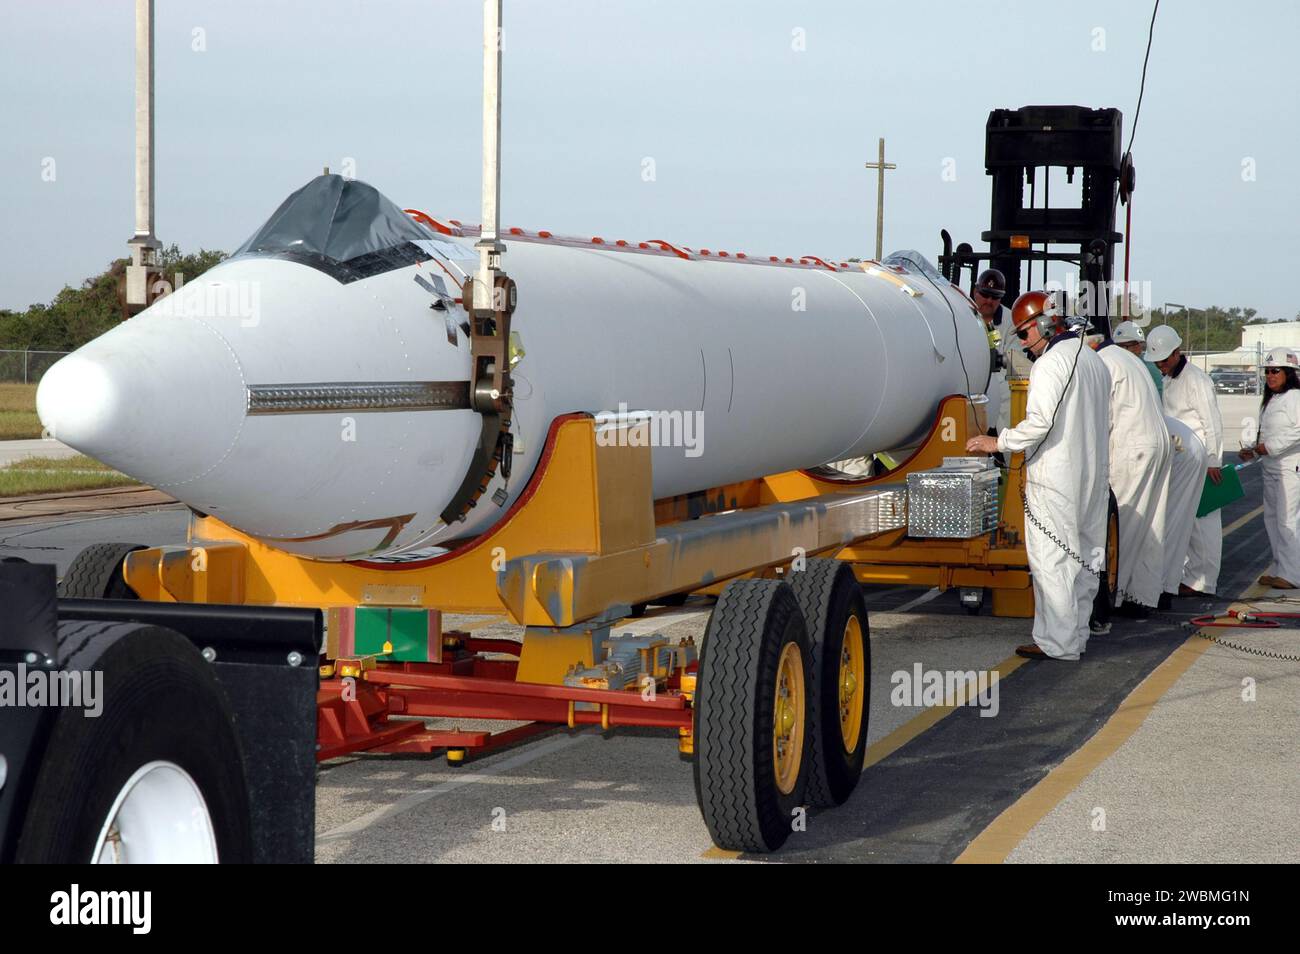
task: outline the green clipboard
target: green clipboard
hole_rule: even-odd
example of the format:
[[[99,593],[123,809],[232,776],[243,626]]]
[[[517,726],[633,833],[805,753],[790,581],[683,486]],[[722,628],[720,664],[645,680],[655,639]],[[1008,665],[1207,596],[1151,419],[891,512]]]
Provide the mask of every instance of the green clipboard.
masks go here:
[[[1238,465],[1228,464],[1221,468],[1221,482],[1216,484],[1206,475],[1204,486],[1196,516],[1200,518],[1245,496],[1238,472]]]

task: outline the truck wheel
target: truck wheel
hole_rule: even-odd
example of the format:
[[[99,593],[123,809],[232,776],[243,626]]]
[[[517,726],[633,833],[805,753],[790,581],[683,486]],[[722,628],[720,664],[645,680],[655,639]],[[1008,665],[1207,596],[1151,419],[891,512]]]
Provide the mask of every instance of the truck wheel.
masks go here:
[[[122,571],[123,560],[128,553],[144,549],[144,545],[125,543],[99,543],[90,545],[76,555],[57,587],[58,597],[101,599],[138,599],[138,595],[125,582]]]
[[[252,858],[251,819],[243,762],[229,703],[210,665],[187,639],[167,628],[134,623],[64,621],[58,627],[60,669],[91,674],[94,699],[90,708],[64,706],[55,717],[16,849],[17,861],[51,863],[251,862]]]
[[[803,613],[811,642],[812,702],[810,714],[811,753],[807,789],[808,804],[819,807],[833,807],[846,801],[859,782],[865,757],[869,708],[870,650],[867,611],[860,587],[850,566],[835,559],[810,559],[805,569],[785,576]]]
[[[1109,622],[1118,595],[1119,555],[1119,512],[1116,498],[1112,490],[1108,495],[1108,507],[1106,528],[1105,551],[1106,566],[1105,572],[1101,577],[1092,613],[1093,620],[1103,623]]]
[[[695,741],[694,781],[698,804],[714,842],[724,849],[763,852],[779,849],[792,829],[793,812],[802,806],[809,758],[810,647],[803,617],[789,585],[777,580],[745,579],[727,585],[711,615],[700,655],[695,708]]]
[[[1106,554],[1107,565],[1106,576],[1107,587],[1112,595],[1118,593],[1119,555],[1119,513],[1115,494],[1109,492],[1107,523]]]

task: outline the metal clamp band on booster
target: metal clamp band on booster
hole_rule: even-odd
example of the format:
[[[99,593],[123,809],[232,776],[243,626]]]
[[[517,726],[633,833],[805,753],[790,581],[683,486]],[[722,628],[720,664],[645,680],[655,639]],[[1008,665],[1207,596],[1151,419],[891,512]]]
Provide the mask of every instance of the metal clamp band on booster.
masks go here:
[[[470,407],[482,416],[482,425],[478,442],[468,470],[454,496],[441,514],[441,519],[448,524],[462,519],[485,491],[499,465],[503,476],[509,479],[513,447],[510,432],[513,394],[509,360],[510,320],[517,302],[517,290],[514,282],[502,273],[496,273],[491,309],[473,308],[473,278],[468,278],[462,288],[462,301],[471,319],[471,356]]]

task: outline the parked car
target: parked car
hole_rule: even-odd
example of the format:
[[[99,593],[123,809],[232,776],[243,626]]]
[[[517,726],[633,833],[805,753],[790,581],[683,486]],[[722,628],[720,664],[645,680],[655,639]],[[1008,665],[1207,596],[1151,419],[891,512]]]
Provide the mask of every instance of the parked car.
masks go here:
[[[1210,376],[1214,383],[1217,393],[1231,393],[1250,394],[1257,393],[1257,380],[1254,372],[1223,371],[1211,371]]]

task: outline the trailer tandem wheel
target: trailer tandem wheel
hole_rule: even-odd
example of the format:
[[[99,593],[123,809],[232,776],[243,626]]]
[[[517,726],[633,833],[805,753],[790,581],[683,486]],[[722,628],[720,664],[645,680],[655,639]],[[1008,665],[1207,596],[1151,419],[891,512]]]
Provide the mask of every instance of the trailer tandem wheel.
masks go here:
[[[1111,490],[1108,494],[1108,502],[1105,545],[1104,549],[1105,571],[1100,576],[1098,591],[1094,599],[1093,618],[1101,622],[1109,622],[1112,610],[1118,601],[1119,591],[1119,515],[1117,499]]]
[[[139,599],[138,595],[126,584],[121,566],[128,553],[144,549],[144,545],[128,543],[108,542],[92,544],[81,550],[73,559],[57,588],[58,596],[64,598],[111,599]]]
[[[1119,564],[1119,512],[1116,498],[1112,490],[1108,495],[1107,536],[1106,545],[1106,559],[1107,563],[1106,580],[1107,586],[1112,597],[1118,592]]]
[[[694,779],[698,805],[715,844],[730,850],[764,852],[778,849],[790,834],[795,814],[804,802],[810,743],[810,647],[803,616],[790,586],[775,580],[751,579],[734,581],[722,593],[712,613],[701,649],[695,701],[695,742]]]
[[[811,749],[807,788],[808,804],[819,807],[833,807],[846,801],[858,784],[865,758],[869,705],[870,654],[868,616],[861,588],[850,566],[836,559],[811,559],[802,571],[791,571],[786,578],[801,608],[810,638],[812,683],[810,715]]]
[[[64,620],[58,627],[60,672],[101,674],[92,718],[82,706],[62,707],[55,718],[17,845],[16,860],[42,863],[252,861],[252,841],[249,796],[231,706],[211,666],[188,640],[169,628],[137,623]]]

